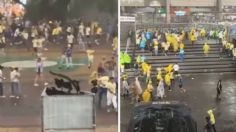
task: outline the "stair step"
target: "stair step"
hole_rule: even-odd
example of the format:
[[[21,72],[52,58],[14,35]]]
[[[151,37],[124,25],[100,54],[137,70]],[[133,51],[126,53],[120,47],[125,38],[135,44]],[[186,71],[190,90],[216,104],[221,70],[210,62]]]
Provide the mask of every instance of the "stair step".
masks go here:
[[[236,68],[220,68],[222,69],[217,68],[215,69],[201,69],[187,70],[181,70],[180,73],[182,74],[186,74],[201,73],[217,73],[232,72],[236,72]],[[130,77],[134,77],[134,71],[129,71],[127,72],[129,76]],[[156,77],[156,72],[152,73],[152,76],[155,77]]]

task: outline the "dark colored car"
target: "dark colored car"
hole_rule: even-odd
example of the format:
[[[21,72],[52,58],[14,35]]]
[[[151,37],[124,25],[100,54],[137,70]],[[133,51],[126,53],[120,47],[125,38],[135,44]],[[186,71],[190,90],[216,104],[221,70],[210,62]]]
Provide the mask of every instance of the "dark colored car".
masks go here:
[[[149,103],[142,103],[134,107],[133,113],[130,120],[129,125],[127,132],[197,132],[197,124],[193,119],[191,115],[191,111],[190,108],[188,108],[186,104],[177,102],[153,102]]]

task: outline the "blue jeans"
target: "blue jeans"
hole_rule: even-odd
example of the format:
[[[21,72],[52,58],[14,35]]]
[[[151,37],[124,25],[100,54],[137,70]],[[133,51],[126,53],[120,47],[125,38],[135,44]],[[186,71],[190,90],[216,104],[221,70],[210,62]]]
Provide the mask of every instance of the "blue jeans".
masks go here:
[[[17,82],[11,82],[11,87],[12,95],[15,96],[20,96],[20,92],[19,83]]]
[[[102,87],[99,87],[98,90],[98,108],[101,108],[102,100],[102,98],[105,94],[105,97],[107,93],[107,89]]]
[[[184,54],[179,54],[179,59],[180,57],[181,62],[184,62]]]

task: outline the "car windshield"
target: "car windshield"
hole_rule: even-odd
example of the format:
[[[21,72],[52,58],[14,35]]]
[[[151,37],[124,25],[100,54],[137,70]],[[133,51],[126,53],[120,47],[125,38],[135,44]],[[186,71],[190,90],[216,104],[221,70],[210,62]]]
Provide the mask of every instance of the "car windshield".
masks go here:
[[[188,127],[187,125],[187,121],[183,116],[182,118],[178,112],[179,111],[175,111],[170,108],[161,109],[155,108],[146,108],[137,112],[134,117],[135,122],[134,124],[134,128],[133,132],[190,132]]]

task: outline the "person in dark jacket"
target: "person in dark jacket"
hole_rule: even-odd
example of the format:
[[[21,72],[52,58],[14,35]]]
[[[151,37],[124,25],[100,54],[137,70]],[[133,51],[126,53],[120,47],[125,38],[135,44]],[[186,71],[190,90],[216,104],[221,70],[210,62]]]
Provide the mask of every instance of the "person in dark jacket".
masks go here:
[[[221,97],[222,87],[221,79],[220,79],[217,84],[216,91],[217,89],[217,94],[216,98],[217,100],[221,100],[220,95]]]

